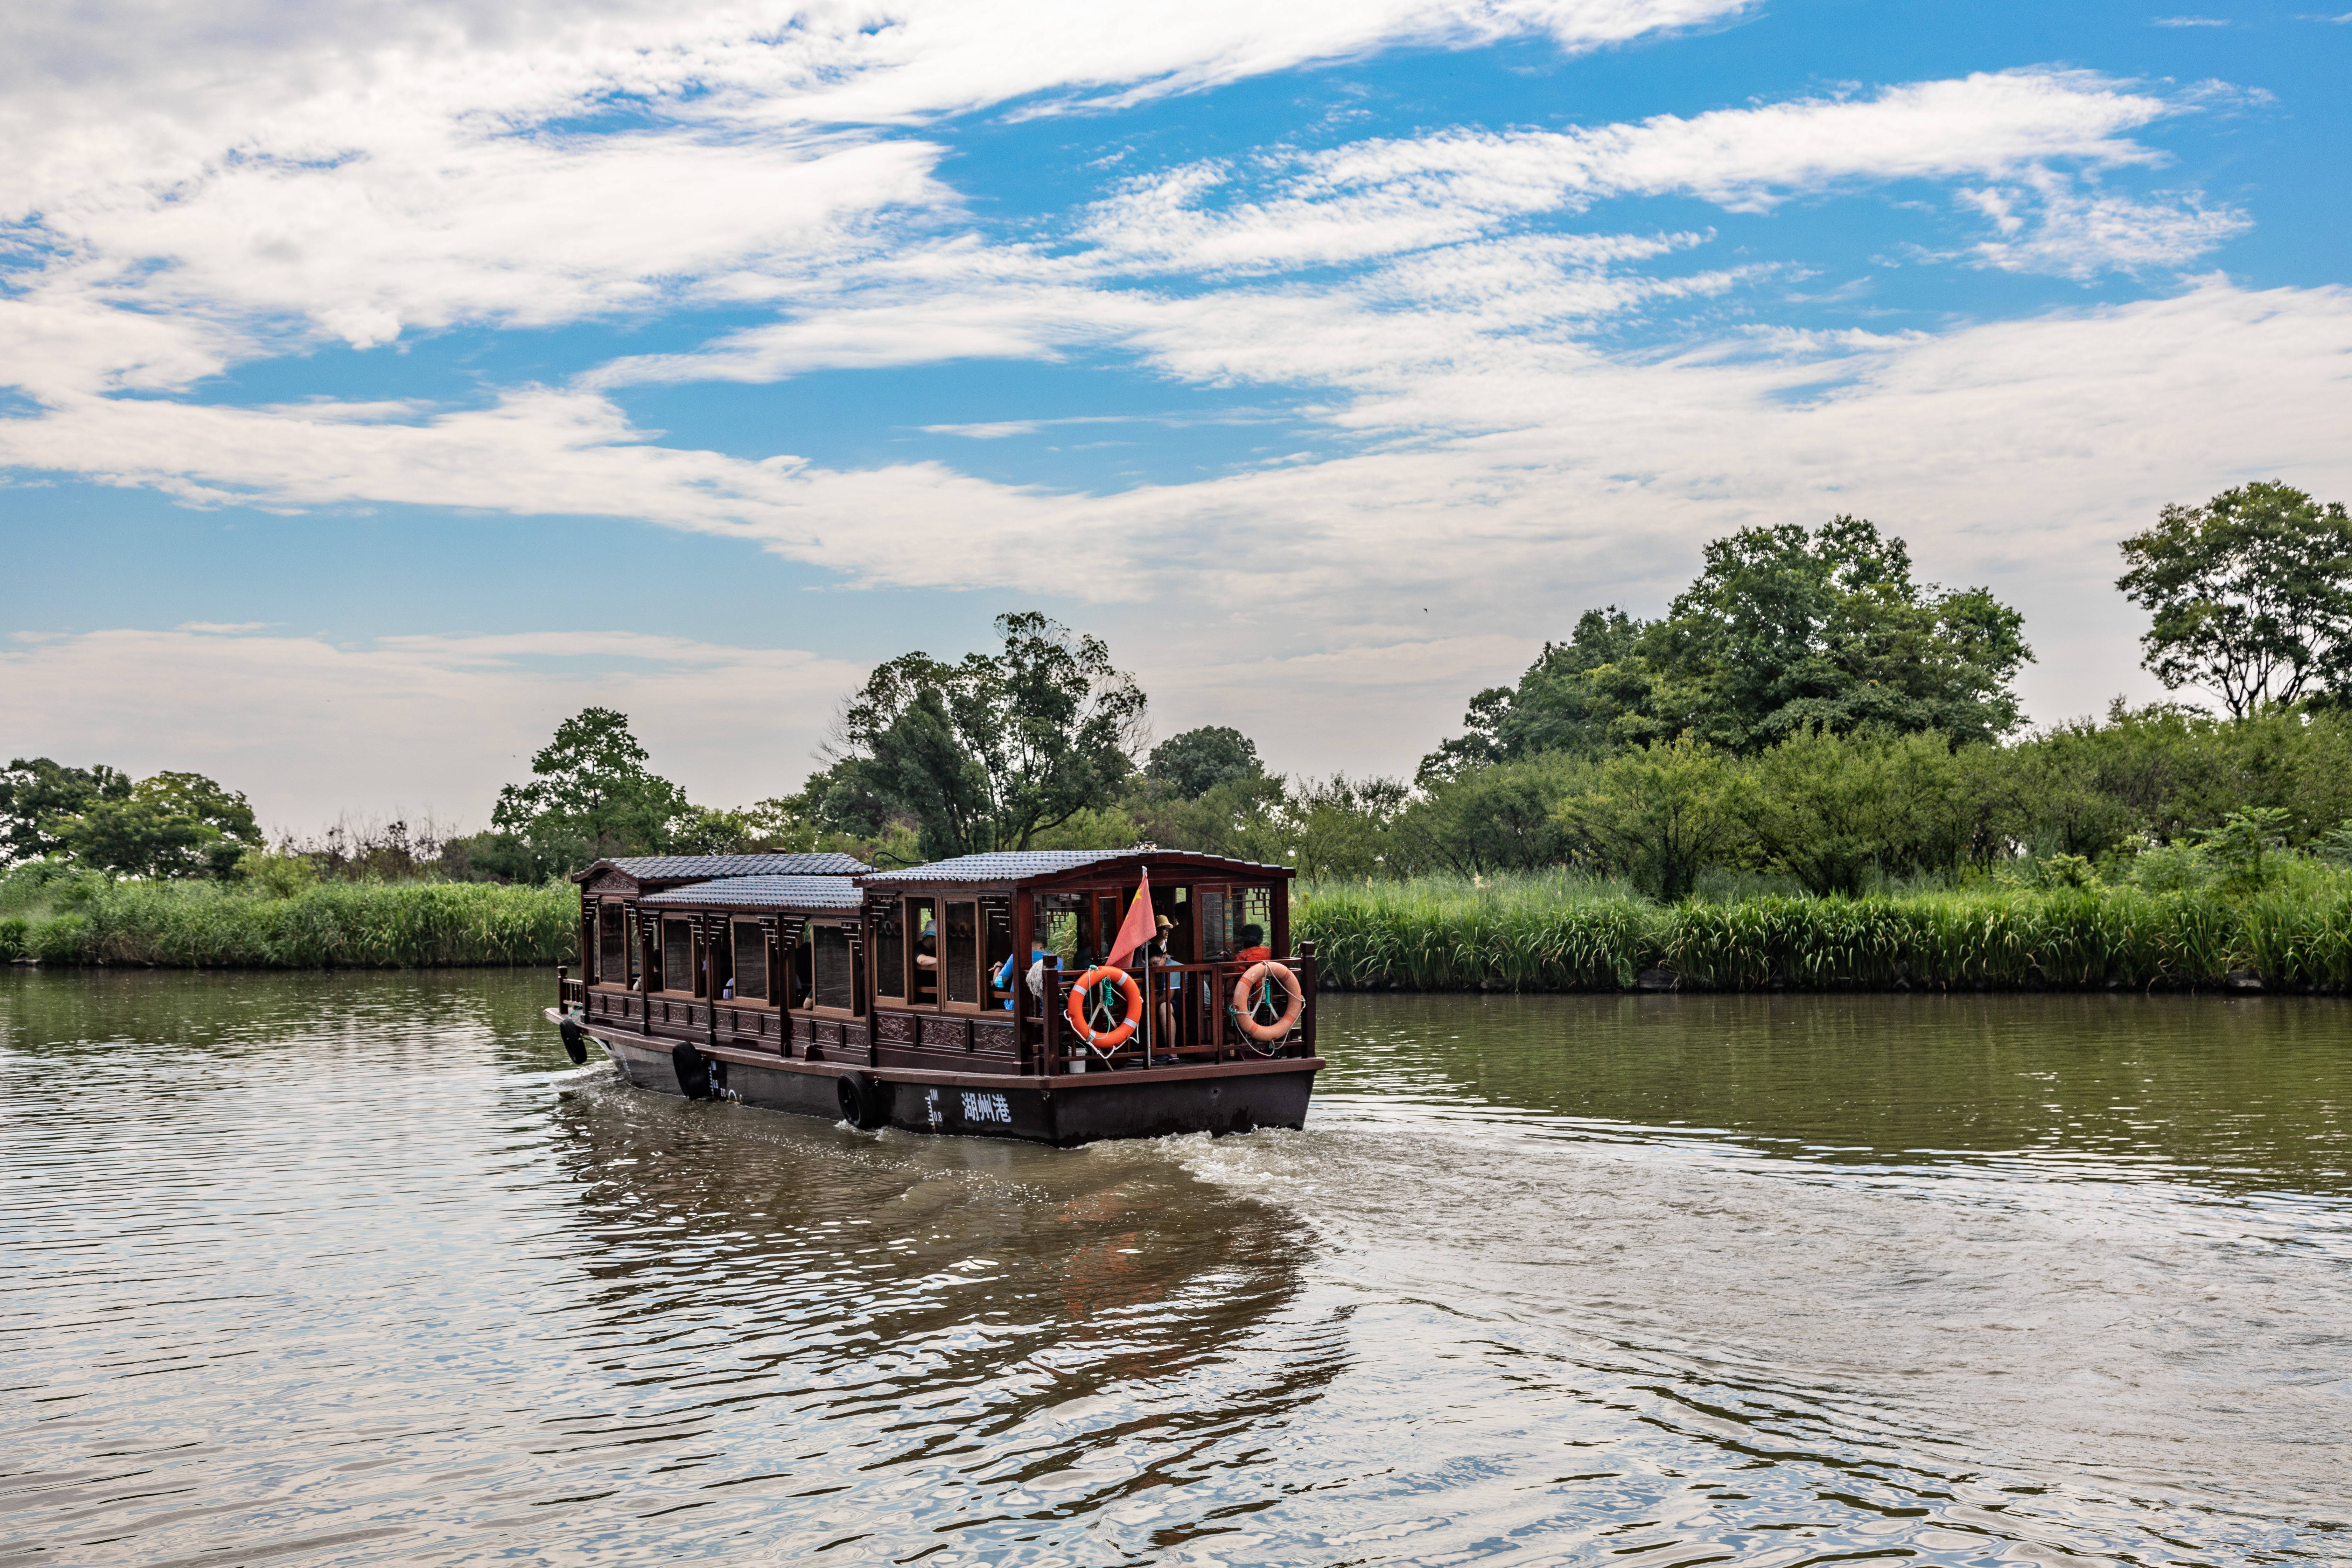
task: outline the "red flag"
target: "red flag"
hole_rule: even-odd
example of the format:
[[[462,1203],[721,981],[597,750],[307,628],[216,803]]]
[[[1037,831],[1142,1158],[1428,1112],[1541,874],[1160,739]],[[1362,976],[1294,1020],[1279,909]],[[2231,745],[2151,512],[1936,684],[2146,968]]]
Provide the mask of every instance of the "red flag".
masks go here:
[[[1147,869],[1143,874],[1137,894],[1103,962],[1111,967],[1123,967],[1127,957],[1137,949],[1147,945],[1156,935],[1156,928],[1150,893]]]

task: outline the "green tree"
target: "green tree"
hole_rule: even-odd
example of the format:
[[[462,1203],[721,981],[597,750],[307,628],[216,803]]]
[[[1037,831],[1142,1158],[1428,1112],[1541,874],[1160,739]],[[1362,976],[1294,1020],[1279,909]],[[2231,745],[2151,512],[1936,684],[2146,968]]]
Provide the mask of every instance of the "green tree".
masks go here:
[[[1557,752],[1595,756],[1628,741],[1628,729],[1646,736],[1655,724],[1652,713],[1659,705],[1659,677],[1644,660],[1641,646],[1648,626],[1613,606],[1584,612],[1566,643],[1547,643],[1517,688],[1491,688],[1474,696],[1465,718],[1467,734],[1447,742],[1423,760],[1416,781],[1424,790],[1483,766]]]
[[[1593,765],[1588,759],[1553,752],[1475,768],[1424,785],[1423,796],[1409,806],[1392,836],[1391,868],[1401,874],[1444,870],[1464,877],[1507,871],[1524,871],[1559,865],[1568,858],[1573,847],[1557,815],[1561,801],[1585,785]]]
[[[1234,728],[1221,726],[1195,728],[1170,738],[1152,749],[1144,771],[1147,777],[1170,783],[1183,800],[1198,799],[1221,784],[1264,775],[1264,769],[1255,742]]]
[[[1933,731],[1906,735],[1874,725],[1844,736],[1818,724],[1791,736],[1753,760],[1743,779],[1733,807],[1754,835],[1766,866],[1795,879],[1816,896],[1860,896],[1871,871],[1896,874],[1934,867],[1937,863],[1956,773],[1948,742]]]
[[[2143,664],[2171,690],[2190,684],[2216,696],[2232,718],[2244,718],[2270,701],[2290,702],[2305,694],[2342,691],[2352,670],[2352,518],[2341,501],[2320,506],[2307,493],[2275,481],[2226,489],[2200,507],[2165,506],[2156,527],[2121,542],[2128,568],[2116,585],[2153,617],[2143,641]]]
[[[1147,700],[1131,678],[1112,667],[1107,644],[1031,611],[997,617],[1002,653],[969,655],[953,665],[916,651],[880,665],[844,708],[838,759],[824,778],[827,808],[866,815],[902,814],[919,824],[922,854],[931,858],[1028,846],[1036,834],[1067,821],[1080,810],[1109,805],[1134,766],[1130,756],[1144,718]]]
[[[1810,726],[1843,733],[1869,724],[1899,731],[1939,731],[1958,742],[1990,741],[2013,732],[2021,721],[2012,681],[2032,653],[2021,638],[2022,616],[1981,588],[1946,590],[1915,581],[1906,545],[1864,520],[1841,515],[1813,532],[1793,525],[1744,530],[1706,546],[1706,568],[1659,621],[1643,623],[1614,608],[1585,612],[1568,643],[1549,645],[1514,689],[1493,688],[1472,700],[1466,733],[1423,759],[1423,787],[1473,768],[1554,751],[1592,755],[1692,733],[1722,750],[1751,755]]]
[[[1667,901],[1689,897],[1700,870],[1738,858],[1742,838],[1740,819],[1733,808],[1733,770],[1720,752],[1686,734],[1673,741],[1628,749],[1610,757],[1592,775],[1589,788],[1566,798],[1558,808],[1558,818],[1586,860],[1636,879]]]
[[[2022,616],[1979,588],[1948,591],[1914,582],[1906,544],[1863,519],[1840,515],[1811,534],[1796,526],[1748,529],[1706,546],[1706,569],[1643,641],[1650,662],[1691,690],[1695,711],[1685,715],[1721,745],[1753,752],[1811,727],[1843,733],[1868,725],[1906,732],[1935,730],[1962,742],[1992,740],[2017,730],[2021,719],[2011,682],[2031,654],[2021,638]]]
[[[1336,773],[1327,781],[1302,781],[1292,794],[1286,812],[1291,863],[1307,879],[1369,877],[1388,871],[1391,833],[1405,806],[1410,791],[1400,780],[1375,778],[1352,781]]]
[[[52,826],[66,853],[80,864],[116,875],[164,879],[211,876],[226,879],[237,876],[239,861],[247,851],[264,848],[265,843],[247,798],[198,773],[166,771],[136,784],[126,797],[97,799],[78,815],[52,819]]]
[[[48,758],[17,759],[0,773],[0,863],[10,863],[63,852],[66,845],[54,826],[58,819],[78,816],[100,803],[127,801],[133,784],[128,774],[100,763],[86,769],[65,766]]]
[[[1185,799],[1166,781],[1146,779],[1130,785],[1123,804],[1135,826],[1129,841],[1153,842],[1165,848],[1192,850],[1270,863],[1287,860],[1289,800],[1284,779],[1263,773],[1225,780],[1193,799]]]
[[[502,787],[492,815],[492,827],[512,842],[483,846],[474,853],[488,869],[530,881],[603,858],[670,851],[677,825],[694,811],[680,788],[647,769],[649,754],[632,734],[625,713],[591,706],[560,724],[549,744],[533,756],[531,782]]]

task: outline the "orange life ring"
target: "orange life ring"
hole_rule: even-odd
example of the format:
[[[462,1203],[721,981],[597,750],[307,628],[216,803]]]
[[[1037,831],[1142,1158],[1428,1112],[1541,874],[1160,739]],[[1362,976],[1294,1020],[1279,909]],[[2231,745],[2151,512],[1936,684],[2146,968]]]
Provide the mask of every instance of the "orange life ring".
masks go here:
[[[1286,965],[1268,960],[1255,963],[1237,978],[1233,994],[1233,1008],[1238,1026],[1253,1039],[1266,1044],[1286,1038],[1299,1021],[1304,1009],[1304,991],[1296,974]],[[1256,1023],[1250,995],[1251,988],[1268,977],[1277,977],[1286,994],[1286,1005],[1279,1018],[1268,1026]]]
[[[1090,1047],[1099,1051],[1115,1050],[1133,1037],[1143,1016],[1144,1004],[1136,982],[1119,968],[1099,964],[1083,973],[1072,986],[1066,1013],[1074,1031]],[[1124,1019],[1114,1027],[1097,1034],[1085,1015],[1086,1000],[1096,985],[1115,980],[1119,985],[1125,1006]]]

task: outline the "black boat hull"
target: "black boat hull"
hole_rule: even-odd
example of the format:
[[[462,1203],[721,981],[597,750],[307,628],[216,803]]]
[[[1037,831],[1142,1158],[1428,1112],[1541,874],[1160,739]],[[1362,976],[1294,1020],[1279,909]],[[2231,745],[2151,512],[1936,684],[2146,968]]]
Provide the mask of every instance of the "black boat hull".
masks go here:
[[[876,1068],[851,1062],[794,1059],[760,1051],[702,1046],[682,1058],[676,1040],[591,1029],[585,1031],[636,1088],[675,1095],[721,1099],[752,1107],[842,1121],[841,1078],[860,1074],[877,1103],[870,1122],[914,1132],[1015,1139],[1066,1147],[1104,1140],[1198,1132],[1237,1133],[1270,1127],[1302,1128],[1321,1058],[1308,1058],[1046,1077]]]

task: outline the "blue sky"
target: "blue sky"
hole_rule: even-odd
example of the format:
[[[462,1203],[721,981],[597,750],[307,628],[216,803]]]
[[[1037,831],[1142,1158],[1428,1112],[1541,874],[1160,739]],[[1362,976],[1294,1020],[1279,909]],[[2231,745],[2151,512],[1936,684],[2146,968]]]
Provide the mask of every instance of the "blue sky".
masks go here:
[[[1590,605],[1656,613],[1730,528],[1859,511],[1908,540],[1926,576],[1990,586],[2028,613],[2030,709],[2044,721],[2147,695],[2113,545],[2158,508],[2258,477],[2352,496],[2352,297],[2346,289],[2352,18],[2287,10],[1653,0],[1139,5],[31,5],[0,22],[0,731],[12,752],[215,773],[283,827],[420,810],[471,826],[559,717],[592,700],[620,706],[697,799],[732,805],[796,787],[840,696],[877,658],[982,646],[994,614],[1034,605],[1104,635],[1150,691],[1158,732],[1229,721],[1288,771],[1409,772],[1479,687],[1506,680]]]

